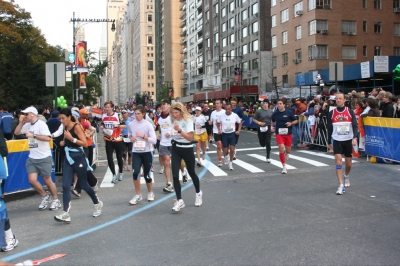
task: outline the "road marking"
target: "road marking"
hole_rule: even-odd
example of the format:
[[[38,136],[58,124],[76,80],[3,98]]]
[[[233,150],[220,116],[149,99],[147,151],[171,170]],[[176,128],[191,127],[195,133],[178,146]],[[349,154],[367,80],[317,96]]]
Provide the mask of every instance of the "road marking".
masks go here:
[[[236,149],[237,153],[239,151],[245,151],[260,150],[264,150],[267,148],[263,147],[257,147],[253,148],[246,148]],[[205,153],[210,154],[214,154],[218,152],[216,151],[208,151]],[[279,147],[277,146],[271,146],[271,149],[275,149]],[[153,156],[155,157],[153,158],[159,157],[159,155],[157,154]]]
[[[222,170],[221,169],[221,168],[214,164],[209,161],[205,160],[202,159],[202,163],[204,167],[205,168],[212,174],[215,176],[227,176],[227,173]]]
[[[266,157],[261,155],[255,154],[247,154],[247,155],[263,161],[267,164],[266,161]],[[271,160],[271,164],[276,166],[280,168],[283,168],[282,163],[279,161],[272,159]],[[286,164],[286,168],[289,169],[297,169],[296,167]]]
[[[109,187],[114,187],[114,184],[111,182],[113,178],[113,175],[109,167],[107,167],[107,170],[105,174],[101,184],[100,183],[100,187],[104,188]],[[119,173],[119,169],[117,165],[116,167],[115,165],[116,173]]]
[[[329,155],[321,153],[314,152],[310,151],[297,151],[299,152],[313,155],[317,156],[331,159],[335,159],[336,158],[332,155]],[[352,163],[357,163],[357,161],[352,160]],[[344,162],[345,160],[343,157],[342,161]]]
[[[328,166],[327,164],[319,162],[320,161],[317,161],[305,158],[294,155],[291,152],[289,156],[289,160],[293,159],[297,160],[310,164],[314,166],[320,167],[321,166]],[[279,152],[272,152],[275,154],[279,154]]]
[[[233,163],[251,172],[252,173],[258,173],[265,172],[265,171],[259,168],[255,167],[255,166],[241,160],[237,159],[232,161],[234,162]]]

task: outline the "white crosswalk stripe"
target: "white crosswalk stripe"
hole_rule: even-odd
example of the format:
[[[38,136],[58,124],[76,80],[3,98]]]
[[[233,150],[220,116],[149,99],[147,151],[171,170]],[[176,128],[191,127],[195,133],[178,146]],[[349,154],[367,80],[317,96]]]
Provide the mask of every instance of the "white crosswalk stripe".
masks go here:
[[[209,172],[215,176],[227,176],[227,173],[225,172],[220,168],[216,165],[209,161],[208,162],[208,163],[206,162],[207,160],[202,160],[202,163],[204,167],[208,169]]]
[[[297,151],[299,152],[308,154],[317,156],[331,159],[335,159],[336,158],[332,155],[324,154],[325,153],[320,153],[309,151]],[[357,161],[353,160],[352,161],[353,163],[357,163]],[[343,157],[342,161],[344,162],[345,160]]]
[[[292,153],[290,153],[289,158],[289,160],[294,159],[294,160],[298,160],[318,167],[323,166],[328,166],[327,164],[323,163],[313,160],[302,157],[297,156]],[[280,153],[278,152],[273,152],[273,153],[278,155]]]
[[[257,154],[246,154],[249,156],[256,158],[265,162],[266,160],[265,156],[264,156]],[[271,160],[271,164],[281,168],[283,168],[282,163],[279,161],[272,159]],[[286,164],[286,168],[289,169],[297,169],[296,167]]]
[[[254,166],[255,165],[250,164],[238,159],[237,159],[233,161],[233,163],[245,169],[246,169],[252,173],[258,173],[265,172],[265,171],[261,169]]]

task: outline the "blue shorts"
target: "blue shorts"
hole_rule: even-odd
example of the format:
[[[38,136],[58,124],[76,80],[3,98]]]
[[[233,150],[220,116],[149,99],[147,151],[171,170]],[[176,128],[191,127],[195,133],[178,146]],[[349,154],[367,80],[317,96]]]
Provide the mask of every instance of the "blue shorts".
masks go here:
[[[236,144],[236,136],[235,132],[231,132],[233,133],[222,133],[221,138],[222,143],[223,147],[224,148],[228,148],[231,144],[231,146],[235,146]]]

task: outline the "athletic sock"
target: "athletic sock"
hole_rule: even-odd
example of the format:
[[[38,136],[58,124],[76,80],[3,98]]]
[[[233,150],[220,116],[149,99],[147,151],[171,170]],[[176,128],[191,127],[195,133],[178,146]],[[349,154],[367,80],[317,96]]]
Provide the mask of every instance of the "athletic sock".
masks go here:
[[[5,236],[6,239],[10,239],[14,237],[12,232],[11,227],[9,230],[5,231],[4,230]]]
[[[279,153],[280,160],[283,165],[284,163],[285,165],[286,161],[285,153]]]

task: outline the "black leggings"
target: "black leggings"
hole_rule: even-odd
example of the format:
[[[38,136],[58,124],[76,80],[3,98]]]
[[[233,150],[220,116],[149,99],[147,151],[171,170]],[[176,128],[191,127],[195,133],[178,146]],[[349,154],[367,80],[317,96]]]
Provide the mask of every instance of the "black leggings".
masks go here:
[[[150,176],[149,177],[151,168],[153,161],[153,152],[143,152],[141,153],[137,152],[133,152],[132,155],[132,161],[133,179],[136,180],[140,179],[141,174],[140,173],[141,166],[143,165],[143,170],[144,176],[146,183],[151,183],[152,181],[151,177]]]
[[[195,158],[192,145],[187,148],[178,147],[173,145],[171,152],[171,167],[173,179],[173,183],[177,199],[180,200],[181,198],[181,185],[179,179],[179,174],[182,158],[186,165],[188,173],[192,179],[196,192],[196,193],[200,193],[200,182],[198,177],[195,171]]]
[[[113,153],[115,149],[119,169],[119,173],[123,173],[123,152],[126,147],[124,143],[125,142],[117,142],[105,141],[106,143],[106,150],[108,165],[113,175],[115,175],[115,167],[113,159]]]
[[[269,126],[268,129],[266,132],[261,132],[259,128],[258,130],[258,134],[259,142],[261,147],[266,147],[266,158],[270,158],[271,146],[271,129]]]

